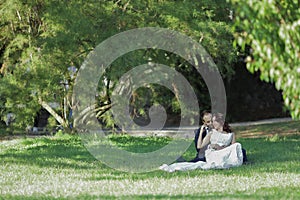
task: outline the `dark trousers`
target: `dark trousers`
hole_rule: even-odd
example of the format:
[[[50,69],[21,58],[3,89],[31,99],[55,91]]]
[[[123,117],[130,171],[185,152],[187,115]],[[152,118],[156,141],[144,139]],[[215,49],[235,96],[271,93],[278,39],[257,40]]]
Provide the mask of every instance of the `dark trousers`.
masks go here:
[[[243,159],[243,163],[248,161],[246,151],[243,147],[242,149]]]

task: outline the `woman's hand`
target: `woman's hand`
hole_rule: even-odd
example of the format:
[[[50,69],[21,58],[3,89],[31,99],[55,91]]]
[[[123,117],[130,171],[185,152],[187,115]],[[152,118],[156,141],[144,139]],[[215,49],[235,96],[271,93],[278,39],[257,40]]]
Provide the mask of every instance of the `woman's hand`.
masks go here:
[[[215,150],[220,150],[224,148],[224,147],[217,144],[211,144],[210,147]]]

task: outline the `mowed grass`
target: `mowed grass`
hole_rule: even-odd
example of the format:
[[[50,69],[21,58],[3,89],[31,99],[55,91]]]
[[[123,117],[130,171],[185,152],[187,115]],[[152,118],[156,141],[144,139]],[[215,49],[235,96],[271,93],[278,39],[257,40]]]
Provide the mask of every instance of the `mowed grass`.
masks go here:
[[[240,167],[223,170],[200,170],[170,173],[158,170],[146,173],[128,173],[115,170],[108,167],[93,157],[86,149],[78,136],[60,135],[52,137],[24,138],[5,140],[0,141],[0,199],[203,199],[300,199],[300,137],[299,133],[300,127],[299,121],[282,123],[245,127],[234,127],[238,140],[247,151],[249,162]],[[165,137],[135,137],[124,135],[110,137],[111,142],[126,150],[133,152],[149,152],[162,147],[170,142],[171,138]],[[190,148],[184,153],[183,157],[188,160],[195,156],[194,144],[191,144]]]

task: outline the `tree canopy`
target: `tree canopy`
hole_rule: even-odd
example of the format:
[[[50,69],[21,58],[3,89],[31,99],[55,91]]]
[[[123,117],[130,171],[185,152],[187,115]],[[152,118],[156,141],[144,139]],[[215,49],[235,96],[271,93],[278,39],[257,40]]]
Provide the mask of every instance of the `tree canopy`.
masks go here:
[[[0,92],[1,116],[11,112],[16,114],[15,126],[24,127],[32,124],[36,114],[41,108],[46,109],[58,123],[64,127],[69,127],[72,122],[69,114],[73,105],[71,94],[76,72],[90,51],[107,38],[123,31],[141,27],[162,27],[178,31],[191,37],[202,44],[217,64],[221,73],[225,77],[232,75],[233,71],[231,65],[237,58],[236,50],[231,44],[233,39],[231,26],[230,3],[215,1],[200,1],[184,0],[180,1],[162,0],[133,1],[127,0],[109,0],[95,1],[91,0],[81,1],[76,0],[64,1],[40,0],[3,0],[0,4],[0,59],[1,67]],[[204,83],[199,80],[199,75],[182,60],[175,55],[167,55],[163,52],[151,50],[135,51],[130,55],[121,58],[114,63],[112,68],[106,72],[106,81],[99,82],[99,105],[101,112],[98,117],[107,124],[112,124],[110,115],[106,112],[110,107],[109,97],[112,89],[120,76],[138,63],[146,62],[150,58],[159,63],[164,62],[184,74],[195,88],[201,108],[209,108],[208,93]],[[153,93],[152,98],[153,102],[157,101],[162,102],[174,112],[179,112],[174,94],[165,93],[165,89],[154,85],[150,89]],[[147,89],[140,89],[134,104],[139,114],[143,115],[143,93],[148,93]],[[166,56],[170,57],[166,63]],[[129,59],[133,57],[140,59]],[[159,95],[163,93],[168,95]]]
[[[241,1],[231,0],[234,6],[235,16],[235,32],[236,44],[242,47],[243,51],[247,57],[245,59],[247,63],[247,68],[252,72],[258,71],[262,80],[275,83],[276,88],[282,91],[285,104],[290,110],[293,118],[300,118],[300,91],[299,87],[300,83],[300,11],[300,2],[297,0],[265,0]]]

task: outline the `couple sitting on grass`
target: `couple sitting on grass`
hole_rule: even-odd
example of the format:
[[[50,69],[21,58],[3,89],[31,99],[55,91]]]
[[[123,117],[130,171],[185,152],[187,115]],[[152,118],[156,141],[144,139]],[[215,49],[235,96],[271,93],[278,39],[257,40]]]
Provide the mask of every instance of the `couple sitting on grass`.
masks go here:
[[[169,172],[191,170],[198,169],[224,169],[232,167],[236,167],[241,165],[247,161],[246,152],[242,147],[241,144],[236,142],[235,134],[231,131],[230,127],[226,121],[221,113],[217,113],[213,115],[210,113],[205,111],[202,115],[203,125],[196,131],[195,136],[195,144],[197,151],[197,155],[194,159],[189,162],[180,162],[174,163],[170,165],[165,164],[159,167],[160,169]]]

